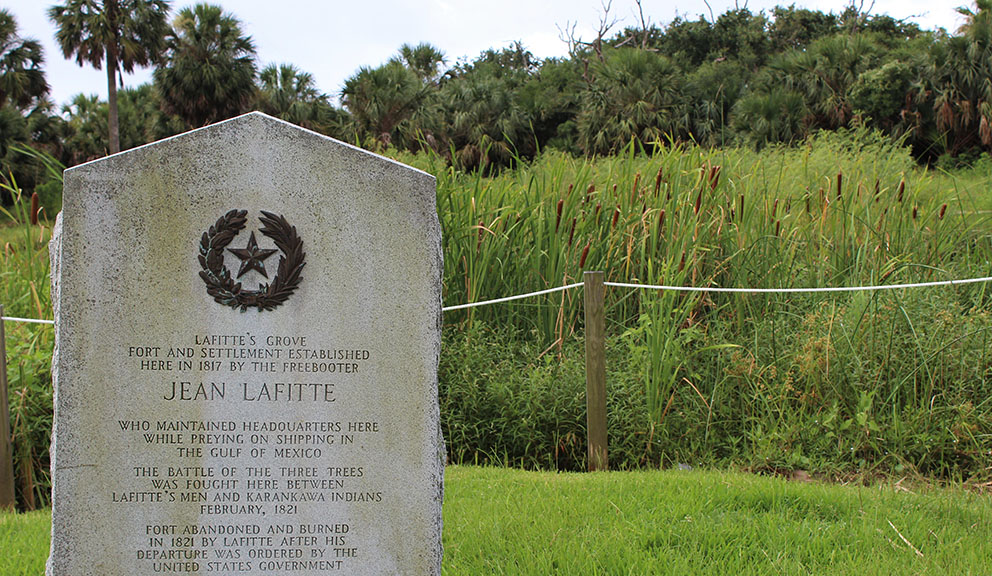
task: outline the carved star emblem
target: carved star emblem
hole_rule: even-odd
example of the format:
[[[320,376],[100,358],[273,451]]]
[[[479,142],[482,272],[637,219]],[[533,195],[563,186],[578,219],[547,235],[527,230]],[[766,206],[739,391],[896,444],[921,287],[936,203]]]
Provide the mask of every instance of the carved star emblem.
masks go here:
[[[268,280],[268,276],[264,266],[264,260],[278,251],[271,249],[261,250],[258,246],[254,232],[252,232],[246,248],[242,249],[227,249],[241,260],[241,265],[237,277],[239,278],[251,270],[256,270]]]

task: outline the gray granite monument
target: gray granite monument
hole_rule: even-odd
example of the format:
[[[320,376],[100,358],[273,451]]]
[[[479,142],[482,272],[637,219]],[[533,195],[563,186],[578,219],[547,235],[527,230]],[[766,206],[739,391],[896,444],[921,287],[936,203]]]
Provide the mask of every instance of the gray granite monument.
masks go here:
[[[66,170],[61,230],[53,243],[53,298],[56,307],[55,424],[53,435],[53,534],[48,573],[54,576],[172,574],[258,575],[377,574],[440,574],[443,459],[437,396],[442,261],[432,176],[257,112]]]

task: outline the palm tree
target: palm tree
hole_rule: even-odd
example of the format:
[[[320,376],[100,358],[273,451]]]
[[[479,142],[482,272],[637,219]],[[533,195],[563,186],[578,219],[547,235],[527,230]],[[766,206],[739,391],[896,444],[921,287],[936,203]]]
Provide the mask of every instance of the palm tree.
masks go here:
[[[330,105],[325,94],[319,92],[311,74],[301,71],[291,64],[273,65],[266,66],[259,74],[259,82],[256,105],[259,110],[287,121],[312,130],[322,130],[328,119]]]
[[[953,155],[973,147],[982,146],[987,150],[992,148],[992,51],[992,0],[975,0],[976,10],[959,7],[958,12],[967,18],[957,35],[934,45],[931,56],[931,71],[934,100],[933,106],[938,131],[947,136],[947,151]]]
[[[424,84],[415,72],[397,60],[392,60],[376,68],[362,67],[357,74],[347,79],[341,93],[343,105],[352,114],[359,132],[363,137],[372,139],[374,144],[387,146],[391,144],[399,144],[405,126],[421,105],[428,91]]]
[[[49,17],[58,28],[56,38],[66,59],[74,56],[80,67],[88,63],[98,70],[102,68],[105,59],[108,83],[108,125],[110,154],[120,151],[117,93],[118,71],[132,72],[135,66],[147,66],[158,61],[165,46],[169,0],[67,0],[64,4],[53,5],[49,10]]]
[[[404,44],[400,49],[398,59],[417,74],[425,82],[436,82],[440,74],[440,66],[445,63],[444,53],[429,43],[422,43],[415,46]]]
[[[875,67],[884,51],[870,36],[862,34],[855,35],[839,34],[817,40],[806,49],[788,52],[771,63],[768,70],[777,77],[777,82],[792,92],[802,94],[810,117],[806,120],[810,126],[817,128],[837,129],[848,125],[854,114],[850,100],[850,91],[860,74]]]
[[[583,96],[582,108],[576,119],[581,147],[586,154],[609,154],[635,141],[644,146],[655,146],[684,129],[680,98],[680,75],[678,69],[667,57],[652,52],[630,48],[622,48],[607,51],[603,62],[592,67],[597,76]]]
[[[801,94],[780,86],[774,86],[767,90],[746,95],[738,101],[734,108],[733,124],[741,135],[759,149],[768,144],[781,142],[792,143],[805,136],[804,120],[808,113]]]
[[[228,118],[243,112],[248,108],[255,89],[255,48],[252,39],[243,33],[241,22],[232,14],[223,12],[221,7],[202,3],[190,8],[184,8],[173,21],[173,29],[167,39],[168,46],[164,63],[154,71],[155,83],[160,91],[165,111],[180,116],[192,127],[199,127]]]
[[[7,10],[0,9],[0,108],[11,102],[16,107],[24,107],[43,97],[49,90],[41,65],[43,61],[42,49],[38,41],[21,38],[18,34],[16,20]]]

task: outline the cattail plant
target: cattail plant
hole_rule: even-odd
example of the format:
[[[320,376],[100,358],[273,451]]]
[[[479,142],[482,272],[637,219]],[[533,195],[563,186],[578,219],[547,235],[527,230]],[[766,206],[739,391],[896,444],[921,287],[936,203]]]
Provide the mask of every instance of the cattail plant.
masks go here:
[[[37,192],[33,192],[31,196],[30,203],[30,222],[32,226],[37,226],[39,219],[39,196]]]
[[[715,191],[720,179],[721,167],[720,165],[716,165],[711,167],[709,178],[710,187],[711,191]]]

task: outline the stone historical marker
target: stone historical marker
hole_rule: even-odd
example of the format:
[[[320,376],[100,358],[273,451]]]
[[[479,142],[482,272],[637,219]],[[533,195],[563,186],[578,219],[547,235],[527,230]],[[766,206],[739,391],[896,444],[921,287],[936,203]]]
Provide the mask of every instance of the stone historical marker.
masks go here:
[[[53,441],[53,537],[48,572],[54,576],[173,574],[261,575],[372,574],[440,574],[443,449],[438,417],[437,368],[440,346],[441,251],[432,176],[258,113],[253,113],[66,171],[62,230],[52,247],[56,261],[56,408]]]

